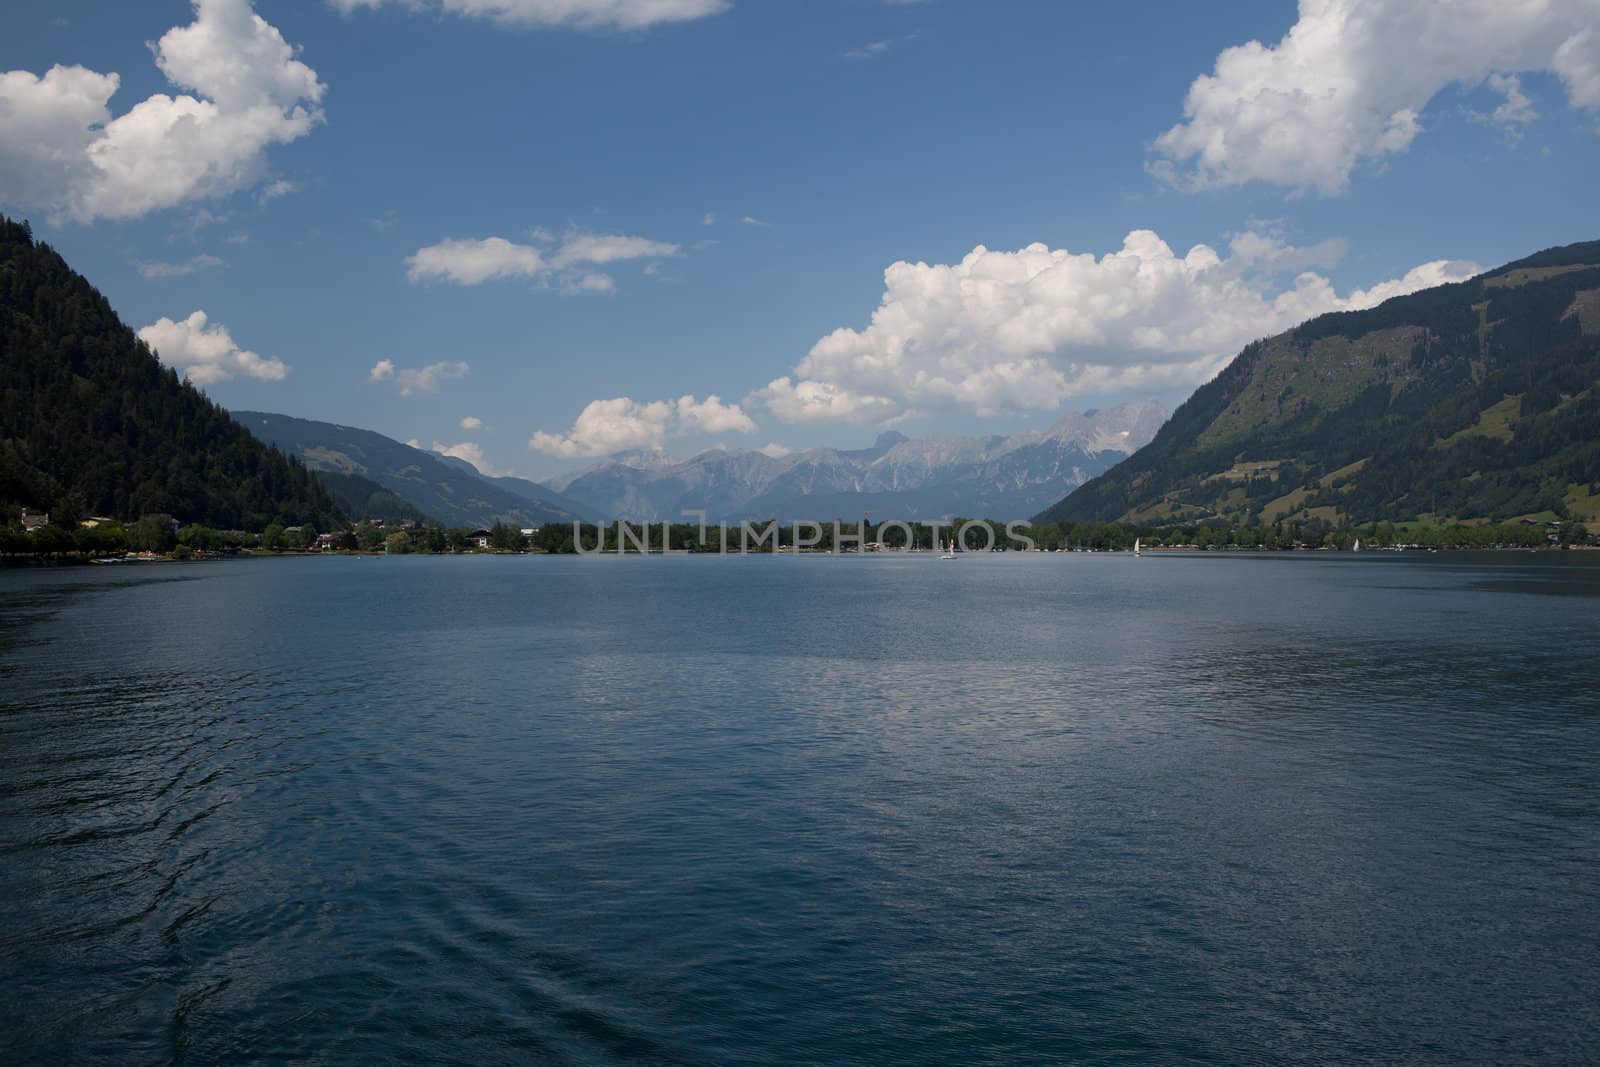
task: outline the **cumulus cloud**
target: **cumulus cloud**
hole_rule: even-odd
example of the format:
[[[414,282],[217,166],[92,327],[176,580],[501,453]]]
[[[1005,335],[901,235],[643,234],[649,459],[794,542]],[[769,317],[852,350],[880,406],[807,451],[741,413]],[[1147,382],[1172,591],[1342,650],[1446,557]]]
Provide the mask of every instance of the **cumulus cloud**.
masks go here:
[[[1563,81],[1572,106],[1600,110],[1600,11],[1592,0],[1300,0],[1298,21],[1276,46],[1253,41],[1222,51],[1211,74],[1198,77],[1187,92],[1183,121],[1157,138],[1152,172],[1183,188],[1224,187],[1260,180],[1333,196],[1344,191],[1357,164],[1404,152],[1423,129],[1422,110],[1440,92],[1451,84],[1474,88],[1492,75],[1551,70]],[[1520,110],[1506,83],[1499,84],[1515,114],[1532,115],[1531,102]]]
[[[114,118],[109,105],[121,78],[75,66],[56,65],[40,76],[21,70],[0,73],[0,198],[16,206],[43,210],[55,219],[135,218],[196,199],[220,196],[259,184],[267,177],[266,149],[304,137],[324,119],[319,106],[325,87],[278,30],[254,13],[249,0],[194,0],[195,22],[169,30],[153,47],[155,63],[171,84],[192,93],[152,95]]]
[[[732,5],[726,0],[329,0],[332,7],[346,13],[365,8],[376,8],[387,5],[441,11],[465,17],[487,19],[507,26],[639,30],[659,24],[690,21],[725,12]]]
[[[438,393],[444,381],[466,377],[470,372],[470,364],[462,361],[441,361],[420,368],[410,369],[397,367],[391,359],[381,359],[369,370],[369,380],[373,382],[395,382],[401,396],[408,397],[418,392]]]
[[[236,344],[227,329],[221,323],[211,323],[203,310],[196,310],[188,318],[177,321],[164,317],[138,331],[137,336],[157,353],[163,363],[183,372],[187,379],[199,385],[211,384],[241,375],[263,381],[281,381],[287,376],[288,368],[280,359],[263,357]]]
[[[894,397],[858,392],[834,382],[814,380],[794,380],[786,376],[774,380],[756,394],[779,419],[785,422],[837,421],[858,423],[884,421],[902,413],[902,404]]]
[[[530,449],[565,458],[597,457],[632,449],[661,448],[668,437],[694,433],[755,432],[758,427],[738,404],[725,404],[715,394],[700,402],[690,394],[673,401],[637,402],[627,397],[593,401],[585,407],[567,434],[536,432],[529,441]]]
[[[470,286],[502,278],[533,278],[543,286],[570,293],[608,293],[615,290],[615,281],[610,275],[581,268],[597,265],[676,256],[681,246],[636,236],[592,234],[574,231],[560,241],[540,228],[531,235],[536,244],[520,244],[499,236],[480,239],[449,239],[421,248],[405,261],[413,284],[437,280]]]
[[[530,277],[548,269],[541,251],[535,247],[516,244],[500,236],[482,239],[449,239],[420,249],[405,261],[408,268],[408,278],[413,282],[444,280],[463,285],[476,285],[492,279],[511,277]]]
[[[754,432],[758,427],[737,404],[724,404],[717,395],[710,395],[703,401],[696,401],[691,395],[685,395],[677,400],[675,405],[678,429],[684,433],[697,432],[711,434],[734,432]]]
[[[984,415],[1056,408],[1066,398],[1131,390],[1191,388],[1210,377],[1249,341],[1276,333],[1323,312],[1363,308],[1417,289],[1470,277],[1481,270],[1476,264],[1448,261],[1427,263],[1398,278],[1341,296],[1327,278],[1302,266],[1342,255],[1340,243],[1299,250],[1268,229],[1236,235],[1226,257],[1202,243],[1180,257],[1152,231],[1130,232],[1120,250],[1098,258],[1036,244],[1011,253],[979,247],[955,265],[896,262],[885,272],[886,292],[866,329],[842,328],[819,340],[790,376],[778,378],[751,396],[784,422],[882,422],[934,410],[962,410]]]
[[[474,416],[466,416],[460,420],[459,426],[462,430],[475,431],[482,429],[483,425],[482,420]]]
[[[452,446],[434,440],[431,448],[431,452],[462,460],[470,464],[481,473],[490,477],[500,477],[507,473],[494,467],[485,459],[482,447],[474,442],[463,442]],[[412,447],[420,447],[414,443]]]
[[[793,453],[792,449],[776,442],[771,442],[759,450],[762,454],[774,459],[780,459]]]

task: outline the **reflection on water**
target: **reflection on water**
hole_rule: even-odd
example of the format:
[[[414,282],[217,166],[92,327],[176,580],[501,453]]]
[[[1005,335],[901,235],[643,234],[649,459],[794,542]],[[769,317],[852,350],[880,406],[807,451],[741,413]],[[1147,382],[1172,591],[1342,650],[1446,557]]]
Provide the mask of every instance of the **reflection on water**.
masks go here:
[[[735,559],[315,559],[121,571],[0,573],[0,953],[6,1062],[354,1061],[883,1063],[1428,1061],[1543,1062],[1592,1056],[1599,977],[1600,560],[1576,555],[1163,556]]]

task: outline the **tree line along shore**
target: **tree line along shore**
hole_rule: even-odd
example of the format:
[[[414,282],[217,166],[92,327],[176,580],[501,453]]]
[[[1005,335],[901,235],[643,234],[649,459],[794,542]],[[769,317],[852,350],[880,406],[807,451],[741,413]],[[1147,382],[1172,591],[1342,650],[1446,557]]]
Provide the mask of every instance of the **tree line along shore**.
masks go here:
[[[221,530],[159,514],[124,523],[109,519],[50,521],[47,515],[0,514],[0,555],[11,561],[79,562],[123,558],[187,560],[245,555],[538,553],[543,554],[674,552],[700,553],[800,551],[831,552],[936,551],[953,544],[961,551],[1129,551],[1137,544],[1146,549],[1277,551],[1349,550],[1358,543],[1369,549],[1512,549],[1600,547],[1600,539],[1583,524],[1534,518],[1502,523],[1373,523],[1356,527],[1329,528],[1320,523],[1243,526],[1208,525],[1151,527],[1114,523],[1032,523],[958,519],[940,523],[766,521],[708,527],[695,523],[548,524],[531,530],[499,522],[484,530],[412,521],[355,523],[320,532],[312,525],[269,524],[260,531]]]

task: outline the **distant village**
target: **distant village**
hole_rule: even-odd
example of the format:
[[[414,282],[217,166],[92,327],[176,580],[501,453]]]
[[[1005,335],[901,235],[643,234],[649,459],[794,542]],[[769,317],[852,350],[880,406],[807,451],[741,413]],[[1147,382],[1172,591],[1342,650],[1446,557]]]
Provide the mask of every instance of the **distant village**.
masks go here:
[[[145,516],[130,524],[107,517],[52,518],[51,513],[22,509],[0,525],[0,552],[7,556],[67,559],[82,556],[100,561],[203,558],[241,555],[351,552],[403,554],[407,553],[512,552],[527,551],[541,530],[537,527],[524,528],[498,524],[491,528],[446,528],[415,521],[363,521],[335,531],[320,531],[309,525],[270,524],[259,533],[237,529],[216,529],[197,524],[185,524],[169,515]]]
[[[938,523],[793,523],[783,527],[772,521],[722,528],[685,524],[550,524],[526,527],[499,522],[488,528],[445,527],[415,520],[367,520],[326,532],[307,525],[270,524],[259,533],[186,524],[168,515],[149,515],[127,525],[109,517],[73,519],[22,509],[0,522],[0,556],[16,561],[120,563],[307,554],[567,554],[579,552],[893,552],[942,550],[951,545],[959,551],[1119,552],[1142,544],[1145,550],[1256,551],[1300,551],[1488,549],[1589,549],[1600,547],[1600,539],[1584,524],[1540,517],[1495,524],[1430,525],[1377,523],[1355,528],[1326,528],[1316,524],[1243,527],[1212,526],[1145,528],[1116,524],[1002,524],[984,519]]]

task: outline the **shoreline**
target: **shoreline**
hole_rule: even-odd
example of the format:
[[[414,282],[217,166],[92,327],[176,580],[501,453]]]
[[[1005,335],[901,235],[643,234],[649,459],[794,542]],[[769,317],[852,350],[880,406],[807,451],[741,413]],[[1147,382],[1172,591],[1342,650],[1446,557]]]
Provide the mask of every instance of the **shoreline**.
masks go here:
[[[114,558],[61,557],[57,558],[17,555],[0,557],[0,568],[117,566],[124,567],[177,564],[210,564],[269,559],[293,560],[409,557],[442,558],[493,557],[611,558],[682,557],[921,557],[939,558],[935,549],[868,551],[817,549],[796,550],[788,546],[780,551],[698,551],[682,549],[639,551],[592,550],[583,552],[513,551],[425,552],[396,553],[356,551],[312,552],[282,551],[259,551],[197,556],[185,559],[169,555]],[[1257,546],[1150,546],[1142,549],[1142,556],[1171,555],[1198,556],[1221,555],[1269,556],[1422,556],[1447,554],[1525,554],[1600,553],[1600,546],[1589,545],[1404,547],[1399,549],[1378,547],[1358,551],[1336,548],[1269,548]],[[1132,549],[1076,549],[1042,550],[999,549],[987,551],[969,550],[958,552],[956,556],[1134,556]]]

